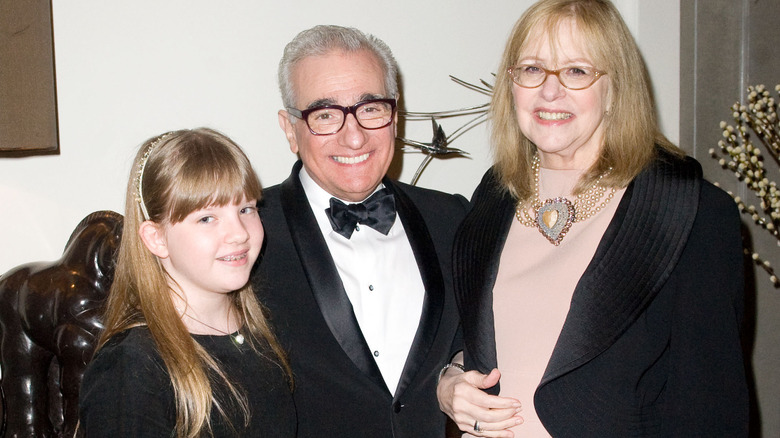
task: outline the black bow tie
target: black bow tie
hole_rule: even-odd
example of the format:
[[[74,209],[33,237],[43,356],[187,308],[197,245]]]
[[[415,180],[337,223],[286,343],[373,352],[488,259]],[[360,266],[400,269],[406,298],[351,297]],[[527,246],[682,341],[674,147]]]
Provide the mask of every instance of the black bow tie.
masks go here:
[[[349,239],[358,224],[362,224],[371,227],[385,235],[389,232],[396,218],[396,211],[393,195],[384,187],[372,195],[362,203],[346,204],[335,198],[330,198],[330,208],[325,210],[334,231]]]

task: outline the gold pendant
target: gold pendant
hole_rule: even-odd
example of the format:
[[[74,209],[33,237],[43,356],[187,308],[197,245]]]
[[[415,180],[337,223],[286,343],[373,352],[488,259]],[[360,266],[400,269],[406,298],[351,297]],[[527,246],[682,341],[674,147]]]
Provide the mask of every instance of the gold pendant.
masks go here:
[[[570,228],[575,219],[575,210],[573,204],[568,199],[559,197],[557,198],[547,199],[536,212],[536,225],[539,230],[553,245],[558,246]]]

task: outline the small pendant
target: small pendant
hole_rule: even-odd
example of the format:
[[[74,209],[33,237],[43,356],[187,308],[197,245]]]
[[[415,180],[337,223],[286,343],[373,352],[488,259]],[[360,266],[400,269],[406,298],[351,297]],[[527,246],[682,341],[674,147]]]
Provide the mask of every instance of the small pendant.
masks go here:
[[[560,198],[547,199],[537,211],[536,216],[536,223],[537,227],[540,231],[553,245],[558,246],[574,221],[575,217],[575,212],[573,204],[567,198]]]
[[[238,333],[232,337],[237,344],[241,345],[243,344],[245,339],[243,335],[239,333]]]

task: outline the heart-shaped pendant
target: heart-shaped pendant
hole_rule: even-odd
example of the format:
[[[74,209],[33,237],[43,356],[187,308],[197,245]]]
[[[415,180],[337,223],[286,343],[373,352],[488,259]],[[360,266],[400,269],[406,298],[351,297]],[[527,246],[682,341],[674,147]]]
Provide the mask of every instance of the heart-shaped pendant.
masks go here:
[[[575,211],[573,205],[567,198],[560,198],[547,199],[537,211],[536,218],[536,224],[541,233],[553,244],[558,246],[570,228],[575,218]]]

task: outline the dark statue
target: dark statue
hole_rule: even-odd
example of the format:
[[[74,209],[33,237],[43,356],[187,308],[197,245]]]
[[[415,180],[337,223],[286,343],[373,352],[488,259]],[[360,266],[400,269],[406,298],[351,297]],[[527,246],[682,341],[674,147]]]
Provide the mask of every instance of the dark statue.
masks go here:
[[[78,402],[79,388],[85,368],[93,354],[98,335],[102,327],[102,315],[106,298],[113,278],[115,258],[122,232],[122,215],[111,211],[98,211],[85,217],[74,230],[66,245],[62,258],[53,262],[35,262],[19,266],[0,276],[0,333],[3,339],[0,345],[2,404],[3,423],[0,436],[12,437],[73,436],[78,419]]]

